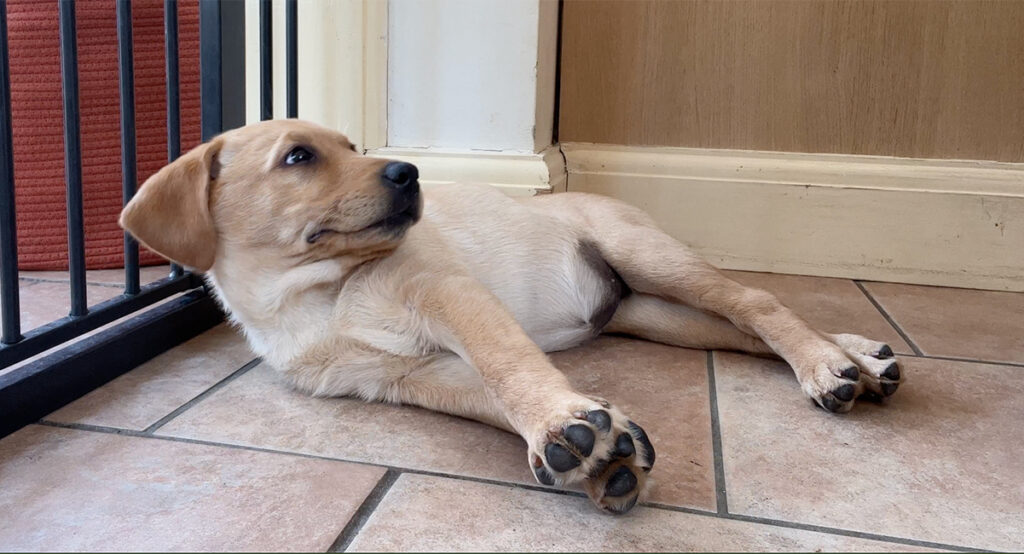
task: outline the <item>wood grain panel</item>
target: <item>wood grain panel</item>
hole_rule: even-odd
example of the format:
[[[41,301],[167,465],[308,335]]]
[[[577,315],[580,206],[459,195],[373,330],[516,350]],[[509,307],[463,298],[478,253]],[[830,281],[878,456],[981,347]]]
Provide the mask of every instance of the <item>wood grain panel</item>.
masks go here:
[[[563,24],[559,134],[561,141],[918,157],[1024,161],[1024,0],[565,0]]]

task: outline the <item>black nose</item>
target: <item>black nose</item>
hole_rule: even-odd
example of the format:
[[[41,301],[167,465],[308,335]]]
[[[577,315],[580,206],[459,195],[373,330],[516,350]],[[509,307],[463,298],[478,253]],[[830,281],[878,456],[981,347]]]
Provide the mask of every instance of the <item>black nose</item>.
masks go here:
[[[408,189],[418,189],[418,169],[414,165],[404,162],[390,162],[386,164],[382,173],[382,184],[387,187],[401,191]]]

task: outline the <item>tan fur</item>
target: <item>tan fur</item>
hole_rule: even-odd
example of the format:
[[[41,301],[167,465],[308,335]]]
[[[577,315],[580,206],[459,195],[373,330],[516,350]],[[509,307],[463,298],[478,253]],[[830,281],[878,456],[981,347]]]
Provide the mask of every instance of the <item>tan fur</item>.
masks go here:
[[[253,349],[303,390],[320,396],[353,395],[369,400],[412,404],[479,420],[520,434],[528,444],[528,461],[541,479],[546,471],[557,485],[581,482],[597,506],[620,513],[629,509],[643,490],[654,455],[626,415],[602,399],[579,395],[544,353],[581,344],[605,329],[681,346],[742,350],[762,354],[777,353],[792,365],[807,395],[836,411],[847,411],[854,403],[828,397],[844,383],[882,395],[883,385],[900,382],[881,375],[893,364],[877,355],[883,344],[853,335],[824,335],[812,329],[769,294],[734,283],[657,229],[643,212],[607,198],[569,193],[516,201],[486,187],[454,186],[424,190],[421,221],[398,228],[376,225],[389,215],[391,192],[380,183],[385,161],[355,154],[346,137],[310,123],[288,120],[266,122],[231,131],[187,154],[148,180],[121,216],[122,225],[145,244],[169,258],[204,272],[231,319],[242,327]],[[624,496],[607,497],[613,473],[624,467],[636,478],[637,486]],[[589,456],[566,436],[568,426],[585,426],[596,437]],[[552,445],[572,451],[580,465],[563,471],[552,468]],[[314,163],[287,167],[282,161],[297,144],[316,152]],[[616,437],[630,435],[637,453],[627,456],[614,455]],[[607,432],[585,418],[597,411],[605,411],[612,421]],[[616,273],[632,292],[619,302]],[[867,379],[842,378],[842,371],[852,366]],[[603,330],[597,320],[607,306],[613,315]]]

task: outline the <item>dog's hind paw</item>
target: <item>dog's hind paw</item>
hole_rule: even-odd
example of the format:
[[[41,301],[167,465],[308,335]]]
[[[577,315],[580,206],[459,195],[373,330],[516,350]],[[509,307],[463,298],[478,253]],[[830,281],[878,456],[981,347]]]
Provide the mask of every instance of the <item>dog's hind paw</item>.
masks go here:
[[[829,340],[819,352],[820,356],[818,363],[796,372],[806,393],[820,406],[828,411],[842,413],[850,410],[858,398],[880,400],[894,394],[903,381],[899,363],[889,345],[852,334],[826,335]]]
[[[655,461],[655,451],[645,431],[616,408],[602,400],[586,400],[587,405],[571,411],[570,415],[548,429],[530,449],[529,457],[536,480],[545,485],[569,485],[581,482],[591,500],[601,509],[611,513],[621,514],[630,510],[644,492],[648,475]]]

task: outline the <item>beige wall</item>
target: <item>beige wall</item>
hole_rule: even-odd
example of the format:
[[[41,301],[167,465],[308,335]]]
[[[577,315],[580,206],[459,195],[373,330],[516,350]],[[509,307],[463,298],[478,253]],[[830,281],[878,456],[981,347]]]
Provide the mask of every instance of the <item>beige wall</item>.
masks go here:
[[[886,156],[1024,161],[1024,1],[952,0],[566,0],[564,7],[559,135],[561,141],[782,151],[865,154]]]

